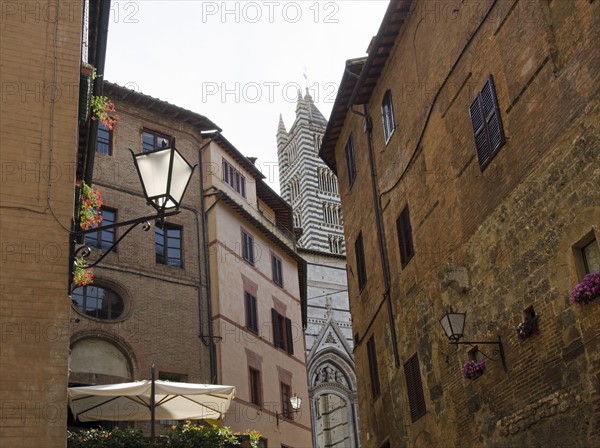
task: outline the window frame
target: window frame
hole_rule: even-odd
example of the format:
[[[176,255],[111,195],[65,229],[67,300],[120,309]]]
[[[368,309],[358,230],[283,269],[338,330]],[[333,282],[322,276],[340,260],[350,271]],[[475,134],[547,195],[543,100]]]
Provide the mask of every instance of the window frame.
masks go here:
[[[253,266],[255,265],[254,237],[250,233],[244,229],[241,229],[242,241],[242,252],[241,250],[242,259],[248,263]]]
[[[262,408],[263,401],[262,390],[262,376],[260,370],[252,367],[248,367],[249,383],[249,393],[250,403]]]
[[[595,244],[596,249],[600,252],[600,248],[598,245],[598,241],[594,236],[591,241],[583,245],[580,250],[582,262],[583,262],[584,275],[596,272],[590,265],[590,261],[588,260],[588,256],[586,253],[586,249]]]
[[[223,172],[222,181],[230,187],[237,193],[244,198],[246,198],[246,179],[244,175],[237,169],[227,160],[223,156],[222,161],[222,170]]]
[[[171,223],[163,222],[162,227],[157,224],[155,226],[155,263],[163,265],[178,268],[183,268],[183,226]],[[179,240],[179,253],[178,264],[169,263],[170,258],[177,259],[169,256],[169,230],[179,230],[179,236],[177,239]],[[162,230],[163,250],[163,255],[159,255],[157,248],[157,229]]]
[[[96,140],[96,145],[95,149],[97,153],[107,156],[113,156],[113,131],[108,128],[109,127],[100,122],[98,125]],[[107,148],[107,152],[99,150],[99,144],[105,145]],[[101,137],[101,133],[108,133],[108,140],[104,139]]]
[[[385,144],[387,144],[391,138],[394,133],[396,128],[394,111],[393,104],[393,99],[391,89],[388,89],[385,93],[382,102],[381,106],[382,120],[384,135]]]
[[[273,253],[271,253],[272,280],[275,284],[282,288],[283,288],[284,284],[283,271],[283,264],[282,259]]]
[[[86,234],[84,240],[84,244],[88,246],[105,250],[109,250],[116,241],[117,237],[116,228],[106,229],[99,228],[99,230]],[[118,210],[114,208],[103,206],[101,207],[102,225],[106,225],[115,224],[117,221],[117,216]],[[103,234],[105,234],[112,235],[112,239],[104,244]],[[108,220],[106,219],[105,212],[113,213],[113,220]],[[117,252],[117,247],[113,247],[111,251],[113,252]]]
[[[281,414],[285,419],[293,420],[293,414],[291,411],[291,406],[290,399],[292,396],[291,387],[292,386],[280,380],[280,388],[281,410]]]
[[[255,295],[245,290],[244,294],[245,318],[246,328],[250,331],[256,334],[259,334],[258,320],[257,299]]]
[[[102,321],[119,321],[125,316],[126,310],[126,303],[122,296],[112,289],[96,285],[86,285],[84,286],[80,286],[72,290],[72,295],[81,296],[81,308],[79,305],[78,301],[72,298],[72,305],[77,311],[77,312],[86,317]],[[109,310],[107,313],[107,317],[101,317],[98,315],[98,311],[102,311],[102,308],[93,308],[94,314],[89,314],[86,305],[88,302],[88,298],[96,300],[96,305],[99,299],[98,296],[94,297],[88,297],[88,288],[96,290],[102,289],[107,294],[111,294],[120,300],[122,307],[121,311],[118,315],[113,317],[111,311],[112,300],[109,303]],[[80,289],[82,290],[81,294],[76,293]]]
[[[271,311],[272,316],[273,338],[273,342],[274,346],[285,351],[290,355],[294,355],[292,324],[291,320],[284,315],[280,314],[274,307]]]
[[[500,110],[494,82],[493,75],[490,74],[483,86],[469,106],[469,114],[471,121],[477,156],[481,171],[487,167],[506,142]]]
[[[412,224],[411,226],[409,207],[407,203],[396,220],[396,224],[401,262],[401,267],[404,269],[412,259],[414,257],[415,253],[412,234]]]
[[[348,138],[344,151],[345,151],[345,155],[347,172],[350,190],[355,182],[357,176],[355,156],[353,140],[353,134],[351,133]]]
[[[372,399],[375,400],[381,395],[380,379],[379,377],[377,355],[374,336],[372,334],[367,343],[367,354],[368,358],[370,379],[371,383],[371,387]]]
[[[142,152],[145,153],[152,152],[157,150],[163,148],[162,144],[158,145],[159,139],[163,139],[167,141],[166,147],[170,146],[173,139],[173,137],[163,133],[146,128],[142,128],[141,138],[142,148]],[[153,138],[152,149],[145,149],[144,134],[152,135]]]
[[[427,411],[420,370],[420,365],[418,355],[418,353],[416,353],[404,363],[404,371],[411,418],[413,423],[426,415]]]
[[[367,282],[366,262],[365,259],[364,246],[362,230],[357,237],[354,244],[355,252],[356,263],[357,273],[357,279],[359,291],[363,290]]]

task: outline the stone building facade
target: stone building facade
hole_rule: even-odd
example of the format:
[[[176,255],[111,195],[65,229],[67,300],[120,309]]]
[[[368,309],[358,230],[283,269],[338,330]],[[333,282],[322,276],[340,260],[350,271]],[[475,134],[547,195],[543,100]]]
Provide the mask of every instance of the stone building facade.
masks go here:
[[[600,55],[595,47],[600,29],[599,2],[524,1],[442,2],[392,0],[366,58],[348,61],[319,154],[338,176],[344,215],[358,387],[361,443],[366,447],[435,447],[592,446],[600,445],[600,352],[597,330],[600,320],[599,302],[583,306],[570,303],[570,292],[588,271],[597,271],[600,234],[600,151]],[[505,371],[493,345],[450,345],[439,321],[450,310],[467,313],[463,341],[502,342],[506,363]],[[461,376],[461,368],[469,361],[486,360],[486,370],[478,377]],[[538,332],[521,341],[516,332],[519,322],[538,321]]]
[[[211,324],[207,302],[208,293],[203,248],[204,243],[201,204],[201,172],[197,167],[191,178],[178,215],[166,218],[165,223],[150,221],[150,229],[145,232],[141,225],[133,229],[94,269],[94,284],[73,288],[70,331],[71,350],[69,384],[73,386],[115,383],[149,379],[154,364],[158,379],[210,384],[215,371],[210,358],[211,334],[209,329]],[[100,190],[103,198],[103,225],[155,214],[155,210],[146,203],[130,151],[138,154],[174,142],[177,148],[191,165],[200,164],[199,148],[207,141],[201,132],[219,128],[205,117],[149,96],[105,81],[103,94],[114,102],[119,118],[112,131],[100,126],[98,131],[92,185]],[[83,242],[93,250],[89,258],[92,263],[129,229],[121,227],[112,232],[106,230],[88,235]],[[165,428],[172,422],[161,422]]]
[[[305,333],[311,403],[312,426],[314,433],[314,443],[315,447],[338,446],[358,447],[356,400],[356,380],[354,371],[352,331],[348,300],[341,207],[336,176],[318,157],[317,153],[327,123],[307,90],[304,98],[299,94],[296,109],[296,118],[288,133],[281,116],[277,132],[277,144],[282,196],[292,205],[295,226],[302,228],[298,251],[307,262],[308,295],[307,304],[308,321]],[[330,388],[331,382],[323,381],[319,374],[327,369],[341,373],[336,378],[344,378],[343,383],[332,382],[340,387]]]
[[[86,173],[77,169],[78,152],[83,155],[85,149],[78,141],[80,67],[82,58],[97,66],[103,65],[104,54],[97,45],[107,38],[100,25],[108,21],[109,2],[93,1],[54,5],[41,2],[3,2],[1,6],[0,35],[0,70],[2,97],[0,104],[0,240],[1,244],[0,273],[1,290],[0,309],[0,447],[65,447],[66,439],[70,300],[68,295],[69,243],[70,223],[74,215],[75,178],[81,179]],[[85,45],[82,49],[82,27]]]
[[[266,184],[260,170],[220,134],[203,152],[205,207],[207,218],[207,241],[214,334],[216,338],[217,382],[236,386],[236,396],[223,423],[241,433],[251,427],[261,433],[263,446],[311,446],[311,424],[309,412],[306,359],[303,332],[306,321],[306,262],[296,253],[292,208]],[[295,394],[304,401],[298,413],[293,413],[288,400]]]

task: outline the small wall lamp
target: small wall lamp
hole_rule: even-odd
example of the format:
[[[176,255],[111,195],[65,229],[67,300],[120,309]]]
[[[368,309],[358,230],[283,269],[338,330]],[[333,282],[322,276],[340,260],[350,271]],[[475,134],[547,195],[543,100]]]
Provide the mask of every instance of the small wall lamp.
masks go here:
[[[450,343],[455,345],[464,344],[472,346],[479,345],[497,345],[497,349],[492,351],[491,355],[487,355],[484,351],[479,350],[482,354],[482,355],[491,360],[495,360],[494,356],[498,354],[506,374],[508,371],[502,341],[499,335],[497,341],[459,341],[463,336],[464,328],[466,320],[466,313],[456,313],[451,310],[445,313],[440,320],[440,323]]]
[[[295,394],[290,398],[290,402],[292,409],[290,412],[289,410],[285,413],[280,413],[276,410],[276,416],[277,426],[278,428],[279,424],[280,419],[283,420],[290,414],[299,412],[302,400],[302,399]]]

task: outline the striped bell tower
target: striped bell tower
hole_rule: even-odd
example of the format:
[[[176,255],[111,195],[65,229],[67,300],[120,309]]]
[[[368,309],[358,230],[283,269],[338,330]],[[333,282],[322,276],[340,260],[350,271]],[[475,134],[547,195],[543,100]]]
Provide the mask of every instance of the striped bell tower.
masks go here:
[[[336,177],[318,156],[319,147],[328,122],[317,108],[307,88],[304,98],[299,89],[296,110],[296,118],[288,133],[280,114],[277,132],[277,151],[278,157],[281,195],[292,206],[294,213],[294,226],[302,228],[303,233],[298,243],[301,248],[339,254],[345,254],[343,231],[343,221]]]

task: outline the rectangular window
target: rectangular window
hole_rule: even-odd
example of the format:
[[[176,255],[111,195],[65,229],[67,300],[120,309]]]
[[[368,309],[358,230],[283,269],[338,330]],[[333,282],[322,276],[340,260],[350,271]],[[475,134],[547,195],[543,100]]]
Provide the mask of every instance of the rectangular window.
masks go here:
[[[99,230],[96,232],[90,233],[85,235],[85,245],[102,249],[107,250],[114,244],[116,235],[116,228]],[[117,210],[102,206],[101,211],[102,219],[101,226],[104,226],[116,223],[116,218]]]
[[[404,369],[411,415],[413,423],[426,414],[425,401],[423,391],[419,366],[419,362],[417,354],[416,354],[408,360],[404,365]]]
[[[367,279],[364,251],[362,232],[361,232],[355,242],[355,253],[357,268],[357,275],[359,290],[363,289],[366,283]]]
[[[182,235],[182,228],[165,222],[162,226],[156,225],[155,228],[155,241],[156,263],[165,264],[169,266],[182,267],[182,262],[181,251],[182,247],[181,243]]]
[[[371,384],[372,397],[375,399],[380,395],[380,386],[378,370],[377,357],[374,336],[371,336],[367,344],[368,359]]]
[[[240,195],[245,198],[246,197],[245,178],[242,174],[224,159],[223,159],[222,163],[223,175],[223,181],[233,188]]]
[[[280,383],[281,393],[281,401],[282,405],[281,412],[284,417],[289,419],[293,419],[293,413],[290,412],[291,402],[290,404],[291,391],[291,387],[284,383]]]
[[[96,152],[109,156],[112,155],[112,133],[107,126],[100,122],[98,125],[96,145]]]
[[[480,168],[483,170],[490,162],[504,144],[506,140],[504,135],[497,97],[492,75],[490,75],[483,87],[475,99],[470,105],[469,110]]]
[[[275,346],[284,350],[290,354],[294,354],[293,347],[293,337],[291,320],[278,313],[275,309],[272,309],[273,342]]]
[[[383,99],[381,108],[385,142],[387,143],[391,137],[395,129],[395,119],[394,115],[392,97],[391,90],[387,90],[385,94]]]
[[[345,154],[347,170],[349,182],[351,188],[356,178],[356,173],[355,156],[354,151],[352,133],[348,139],[345,149]]]
[[[283,288],[282,260],[280,258],[272,254],[271,256],[272,266],[272,278],[275,283]]]
[[[149,152],[169,146],[172,139],[173,138],[169,136],[155,131],[144,129],[142,133],[142,148],[143,152]]]
[[[245,304],[246,324],[246,328],[250,330],[255,333],[258,333],[257,305],[257,301],[256,297],[248,292],[245,292]]]
[[[253,265],[254,263],[254,246],[253,237],[247,233],[242,229],[242,256],[244,260]]]
[[[600,271],[600,251],[598,247],[598,243],[596,239],[593,239],[592,241],[581,249],[585,272],[587,274],[595,272]]]
[[[409,213],[408,205],[406,205],[402,211],[396,222],[401,260],[401,264],[403,268],[405,267],[414,255],[414,250],[412,236],[412,230]]]
[[[249,376],[250,398],[250,402],[260,407],[262,403],[261,382],[261,378],[260,371],[249,367]]]

